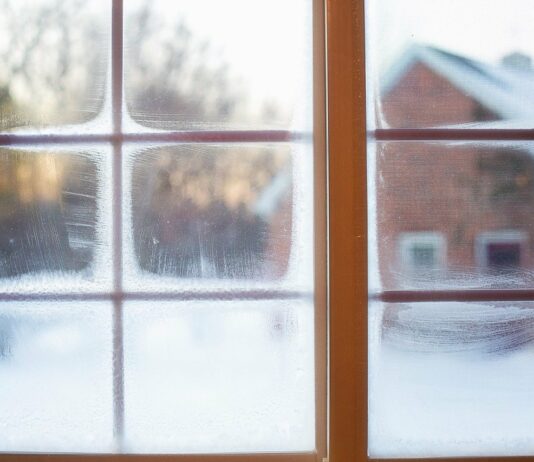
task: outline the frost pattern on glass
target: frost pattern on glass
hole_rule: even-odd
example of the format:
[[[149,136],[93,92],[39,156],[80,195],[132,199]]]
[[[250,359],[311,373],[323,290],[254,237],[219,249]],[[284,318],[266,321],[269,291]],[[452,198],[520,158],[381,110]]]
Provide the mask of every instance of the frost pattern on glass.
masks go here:
[[[164,286],[170,290],[208,288],[262,288],[292,284],[309,289],[312,282],[311,262],[306,264],[313,257],[311,225],[313,200],[311,178],[308,174],[312,161],[309,146],[305,143],[292,146],[284,144],[231,144],[221,145],[187,144],[138,150],[127,156],[125,178],[131,178],[125,198],[125,221],[130,227],[125,240],[126,271],[125,283],[137,291],[141,280],[144,288]]]
[[[484,126],[490,122],[493,127],[517,127],[530,128],[534,119],[534,69],[532,65],[534,50],[531,24],[534,18],[530,2],[525,0],[496,1],[490,3],[480,0],[465,2],[458,0],[407,0],[400,2],[393,0],[367,0],[367,62],[369,90],[368,121],[370,127],[413,128],[452,125],[464,127]]]
[[[131,1],[125,3],[125,91],[127,107],[133,120],[144,126],[162,129],[220,129],[311,128],[311,0],[274,0],[262,3],[239,0],[231,0],[223,3],[211,0],[198,0],[194,2],[171,2],[164,0],[156,0],[151,2]]]
[[[431,457],[531,455],[534,450],[534,417],[531,404],[534,400],[534,375],[532,364],[534,357],[534,305],[530,303],[442,303],[371,304],[369,315],[370,326],[369,373],[369,453],[371,457]]]
[[[385,289],[506,288],[534,287],[534,281],[534,219],[534,143],[400,143],[391,142],[370,145],[370,150],[376,150],[376,177],[369,180],[369,194],[376,194],[376,232],[375,242],[381,283]]]
[[[111,4],[110,0],[5,0],[0,11],[0,58],[0,129],[11,146],[0,150],[0,295],[7,299],[29,298],[32,302],[0,302],[0,453],[219,452],[271,452],[314,451],[315,441],[313,262],[313,155],[310,137],[293,143],[241,143],[235,131],[236,145],[172,145],[122,144],[125,138],[116,133],[113,152],[102,142],[111,133],[111,115],[122,109],[122,132],[158,137],[157,129],[267,130],[258,136],[277,140],[281,134],[269,129],[312,131],[311,0],[277,1],[261,4],[237,0],[224,4],[203,0],[194,2],[132,1],[125,2],[124,101],[112,109],[111,86]],[[211,289],[230,291],[254,289],[260,298],[276,290],[299,293],[305,298],[289,301],[161,302],[162,291],[195,291],[204,299]],[[124,302],[121,291],[143,291],[152,301]],[[114,363],[124,329],[125,370]],[[112,317],[110,302],[87,301],[112,296],[123,316]],[[126,436],[118,433],[117,416],[124,403]],[[122,210],[122,229],[113,227],[111,209]],[[122,173],[111,168],[118,154],[123,154]],[[125,375],[125,403],[115,388]],[[118,274],[111,274],[118,257],[123,262]],[[69,291],[76,302],[59,301]],[[96,135],[97,145],[80,144]],[[111,249],[119,241],[123,249]]]
[[[112,452],[112,448],[111,331],[111,306],[106,303],[86,302],[82,305],[58,302],[48,303],[35,302],[31,303],[11,302],[0,304],[0,452]]]
[[[0,41],[0,60],[2,64],[0,71],[0,130],[19,128],[38,130],[47,127],[84,123],[95,118],[103,107],[107,71],[110,7],[106,0],[86,2],[78,0],[59,1],[43,0],[4,0],[0,12],[0,28],[3,32]]]
[[[229,149],[159,148],[149,151],[143,151],[134,162],[132,181],[132,196],[134,244],[138,264],[143,270],[157,274],[189,278],[271,278],[283,275],[286,271],[291,242],[292,180],[291,164],[287,148],[269,149]]]
[[[126,452],[182,453],[312,451],[315,447],[313,303],[296,300],[289,301],[263,302],[246,301],[226,302],[217,301],[130,303],[125,304],[125,360]]]
[[[109,269],[104,269],[108,242],[106,228],[106,211],[110,208],[101,202],[102,189],[106,187],[109,174],[102,170],[108,166],[99,152],[76,153],[47,150],[16,150],[0,149],[0,291],[32,291],[65,290],[74,287],[78,290],[97,285],[104,290]]]

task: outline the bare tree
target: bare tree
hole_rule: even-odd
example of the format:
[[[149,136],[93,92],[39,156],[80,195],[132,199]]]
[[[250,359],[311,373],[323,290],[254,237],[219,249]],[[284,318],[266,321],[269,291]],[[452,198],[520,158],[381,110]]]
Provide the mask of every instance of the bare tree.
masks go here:
[[[163,24],[162,17],[154,12],[150,2],[145,2],[143,6],[127,19],[126,55],[127,63],[126,89],[129,106],[135,118],[142,123],[152,126],[163,127],[191,126],[195,120],[205,124],[230,120],[246,97],[240,90],[239,82],[236,77],[231,75],[231,68],[217,52],[213,43],[195,35],[184,20],[179,20],[173,24]]]
[[[0,28],[3,32],[0,42],[0,128],[7,129],[24,125],[60,125],[87,121],[96,116],[102,108],[109,71],[110,37],[109,11],[102,7],[101,11],[94,7],[95,3],[82,0],[0,0]],[[134,118],[140,123],[161,128],[191,127],[193,121],[201,121],[202,126],[232,120],[247,103],[242,83],[222,56],[216,44],[196,34],[183,19],[165,22],[148,0],[139,8],[129,13],[125,19],[125,97]],[[267,100],[255,118],[271,117],[278,109]]]
[[[132,178],[124,179],[133,183],[134,240],[140,266],[149,271],[184,276],[206,275],[200,268],[208,259],[218,276],[252,277],[259,274],[269,223],[254,213],[254,201],[279,173],[291,169],[288,151],[262,147],[238,154],[202,155],[164,147],[140,156],[134,166]],[[109,25],[105,20],[106,14],[91,10],[92,3],[84,0],[60,0],[36,1],[20,15],[23,0],[0,0],[0,25],[4,33],[0,43],[0,128],[7,129],[27,125],[60,125],[85,122],[96,116],[104,104],[109,55]],[[125,95],[128,108],[137,123],[160,128],[192,127],[196,123],[218,126],[238,115],[246,99],[238,79],[213,44],[195,34],[182,19],[166,27],[163,34],[162,20],[148,1],[126,18],[125,57]],[[41,197],[36,191],[24,205],[16,199],[27,185],[17,180],[16,172],[22,168],[31,172],[31,186],[39,183],[38,175],[44,174],[37,157],[7,155],[0,158],[0,169],[13,171],[5,197],[11,197],[8,214],[0,214],[0,244],[4,245],[4,276],[40,269],[27,258],[30,247],[21,243],[12,248],[10,234],[1,230],[16,229],[19,235],[39,235],[41,240],[31,245],[55,249],[46,243],[46,231],[35,230],[44,209],[52,211],[47,216],[51,232],[57,234],[59,228],[75,255],[65,258],[70,249],[63,246],[56,256],[48,255],[39,268],[52,268],[49,262],[56,258],[55,269],[80,269],[90,264],[95,239],[97,174],[96,163],[81,159],[67,162],[67,157],[54,156],[54,160],[62,174],[57,176],[55,188],[60,192],[54,199]]]
[[[2,64],[0,71],[0,105],[2,114],[0,125],[3,129],[26,125],[55,125],[84,122],[95,116],[102,106],[107,55],[104,43],[104,25],[98,13],[92,13],[87,2],[80,0],[58,0],[30,3],[13,0],[0,0],[0,26],[3,32],[0,42],[0,57]]]

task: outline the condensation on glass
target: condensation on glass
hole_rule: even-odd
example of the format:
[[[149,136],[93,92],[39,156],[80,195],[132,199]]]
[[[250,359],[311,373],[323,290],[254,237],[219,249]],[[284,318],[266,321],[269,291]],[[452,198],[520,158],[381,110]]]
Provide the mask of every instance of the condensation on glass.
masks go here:
[[[385,289],[426,289],[489,288],[493,289],[534,287],[534,255],[531,250],[534,246],[534,143],[494,143],[466,142],[462,143],[394,142],[382,142],[369,146],[369,153],[376,153],[376,190],[372,190],[376,197],[376,268],[381,286]]]
[[[278,301],[211,301],[143,303],[135,302],[126,305],[125,333],[126,369],[125,381],[127,414],[126,421],[126,452],[168,453],[239,452],[307,451],[314,446],[315,418],[313,334],[313,308],[310,300]]]
[[[50,301],[46,302],[1,302],[0,308],[0,452],[111,452],[113,448],[112,425],[112,391],[110,387],[112,371],[109,366],[112,358],[111,323],[111,302],[87,302],[81,303]]]
[[[292,169],[287,147],[271,148],[236,145],[232,147],[186,145],[144,150],[137,154],[132,166],[132,224],[135,258],[140,269],[149,273],[186,278],[271,279],[285,275],[290,249],[292,213]]]
[[[311,37],[311,3],[307,0],[274,0],[267,2],[224,1],[202,0],[179,2],[156,0],[149,3],[136,0],[125,2],[125,80],[126,102],[131,118],[143,126],[169,130],[190,129],[309,129],[311,121],[311,100],[309,92],[312,74],[309,37]]]
[[[375,102],[368,109],[368,126],[382,128],[412,128],[446,126],[473,127],[532,128],[534,119],[534,68],[531,61],[534,56],[533,35],[530,25],[534,19],[534,13],[528,0],[512,0],[508,2],[476,0],[465,2],[458,0],[367,0],[367,60],[369,99]]]
[[[0,3],[0,247],[0,453],[128,453],[311,452],[315,450],[314,226],[312,58],[312,0],[253,2],[246,0],[215,1],[7,0]]]
[[[471,303],[448,302],[373,304],[369,308],[369,453],[371,457],[430,457],[531,455],[534,451],[534,440],[532,433],[534,418],[531,408],[534,397],[534,373],[531,365],[534,358],[534,304],[530,302]]]
[[[0,149],[0,291],[16,292],[85,291],[110,289],[109,279],[111,274],[109,266],[109,206],[102,199],[109,185],[109,152],[89,147],[81,152],[65,151],[63,147],[38,149],[33,147]]]
[[[312,223],[311,154],[311,144],[307,142],[293,143],[246,143],[207,144],[193,143],[134,149],[126,156],[124,176],[130,179],[124,195],[125,221],[128,227],[125,236],[125,285],[132,291],[149,288],[156,290],[204,290],[275,289],[310,290],[313,284],[311,249],[313,245]]]
[[[368,454],[376,458],[501,456],[534,455],[533,419],[530,409],[533,400],[534,308],[529,294],[534,287],[534,141],[522,141],[514,128],[532,128],[534,119],[533,104],[534,75],[531,19],[534,13],[529,2],[518,0],[503,2],[424,0],[367,0],[368,143],[369,263],[369,402]]]
[[[97,0],[89,2],[70,0],[61,2],[44,0],[4,0],[1,5],[0,28],[3,32],[0,42],[0,130],[48,131],[85,130],[90,128],[79,125],[88,122],[101,123],[106,116],[103,111],[107,94],[109,49],[108,44],[111,12],[107,0]]]

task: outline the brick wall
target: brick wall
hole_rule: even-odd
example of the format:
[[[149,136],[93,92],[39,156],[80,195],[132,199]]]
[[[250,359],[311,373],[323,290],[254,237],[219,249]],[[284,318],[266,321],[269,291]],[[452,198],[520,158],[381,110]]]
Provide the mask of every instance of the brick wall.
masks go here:
[[[478,272],[475,250],[477,236],[487,231],[519,230],[527,233],[528,241],[522,252],[521,267],[534,269],[534,159],[527,147],[514,145],[483,145],[479,143],[443,143],[388,142],[377,146],[377,218],[379,267],[385,288],[401,287],[406,280],[399,256],[399,237],[404,232],[441,232],[446,239],[446,264],[448,270],[467,275]],[[406,75],[384,100],[383,109],[389,123],[393,126],[426,126],[456,122],[475,122],[474,115],[484,114],[477,103],[419,63]],[[485,117],[492,116],[487,111]]]
[[[390,127],[401,128],[428,127],[438,125],[466,123],[478,121],[498,120],[497,116],[451,84],[448,80],[434,72],[422,63],[416,63],[399,81],[390,91],[381,98],[382,111],[385,121]]]

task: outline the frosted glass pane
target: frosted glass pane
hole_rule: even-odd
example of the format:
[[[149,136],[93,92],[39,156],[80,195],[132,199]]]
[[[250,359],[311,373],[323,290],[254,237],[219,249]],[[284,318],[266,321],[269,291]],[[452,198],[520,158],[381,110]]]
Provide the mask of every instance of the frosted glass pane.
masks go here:
[[[110,17],[111,9],[108,0],[93,0],[89,2],[74,0],[57,1],[51,0],[3,0],[0,12],[0,28],[2,35],[0,42],[0,130],[8,130],[16,127],[37,129],[68,124],[77,124],[91,120],[101,111],[104,101],[109,43]]]
[[[104,289],[109,282],[108,247],[109,241],[107,228],[105,224],[110,204],[103,203],[101,199],[109,173],[102,170],[110,160],[99,152],[89,151],[82,153],[0,149],[0,291],[31,291]]]
[[[369,315],[370,326],[369,363],[369,454],[373,457],[431,457],[532,455],[534,451],[534,414],[531,409],[534,398],[534,351],[532,347],[534,323],[534,303],[411,303],[403,304],[371,305]]]
[[[160,148],[140,153],[134,163],[132,177],[133,232],[137,261],[142,269],[151,273],[181,277],[216,278],[271,278],[285,274],[291,241],[292,182],[291,161],[287,148],[244,148],[202,147]]]
[[[312,211],[313,201],[311,173],[312,161],[310,146],[303,144],[200,144],[196,143],[134,150],[126,156],[125,178],[129,180],[124,200],[125,222],[129,226],[125,239],[125,284],[133,290],[143,289],[192,290],[211,287],[228,290],[233,287],[256,288],[291,282],[310,291],[313,279],[312,266]]]
[[[30,303],[0,303],[0,452],[110,452],[112,448],[112,432],[111,313],[109,304],[86,302],[82,305],[58,302],[42,303],[38,302]]]
[[[424,127],[461,124],[465,127],[491,122],[491,126],[532,128],[534,121],[534,69],[532,65],[534,54],[534,35],[531,25],[534,20],[534,13],[530,0],[491,1],[477,0],[366,0],[367,64],[370,95],[368,109],[370,126],[405,128]]]
[[[125,90],[127,106],[133,119],[144,126],[166,129],[277,128],[311,128],[312,41],[311,22],[312,1],[306,0],[273,0],[266,2],[200,0],[175,2],[164,0],[145,1],[125,1]]]
[[[296,300],[269,302],[241,301],[152,302],[127,303],[125,307],[125,356],[126,452],[188,453],[292,451],[312,451],[315,447],[313,303]]]
[[[376,194],[376,225],[370,232],[377,251],[371,253],[373,260],[378,259],[377,271],[382,285],[385,289],[406,288],[440,289],[447,288],[517,288],[534,286],[534,218],[534,144],[482,143],[401,143],[390,142],[369,145],[370,159],[376,161],[376,173],[369,178],[371,195]]]

